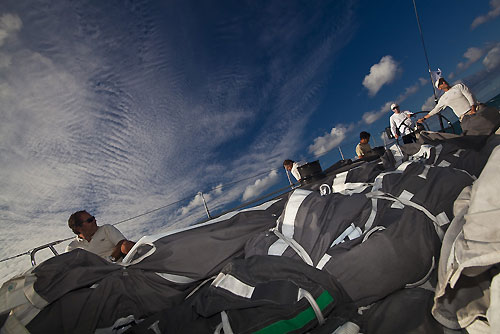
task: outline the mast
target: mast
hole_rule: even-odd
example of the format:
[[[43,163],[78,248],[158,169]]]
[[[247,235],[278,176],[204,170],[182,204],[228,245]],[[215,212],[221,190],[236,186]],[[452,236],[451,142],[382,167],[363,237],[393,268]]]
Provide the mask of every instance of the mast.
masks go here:
[[[434,99],[436,106],[438,102],[436,91],[433,83],[432,80],[431,70],[425,44],[422,31],[418,13],[415,0],[412,0],[416,17],[418,27],[423,48],[426,61],[428,69],[430,81],[431,86],[432,86]],[[441,128],[441,129],[445,129],[444,128],[441,116],[440,118],[439,116],[439,120]]]

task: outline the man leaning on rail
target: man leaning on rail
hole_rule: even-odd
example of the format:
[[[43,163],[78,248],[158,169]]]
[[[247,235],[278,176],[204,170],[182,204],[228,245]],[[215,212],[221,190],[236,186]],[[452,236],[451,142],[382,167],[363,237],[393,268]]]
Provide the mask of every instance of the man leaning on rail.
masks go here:
[[[440,98],[436,106],[431,111],[418,121],[420,123],[449,106],[459,119],[464,134],[469,135],[489,135],[497,129],[500,124],[500,116],[499,111],[495,108],[478,102],[467,86],[461,82],[451,87],[444,78],[439,78],[435,83],[435,87],[445,92]]]
[[[110,261],[115,262],[128,253],[135,243],[126,239],[120,231],[114,226],[107,224],[98,227],[95,217],[91,215],[86,211],[77,211],[71,215],[68,221],[68,225],[77,236],[66,248],[66,252],[70,251],[77,248],[81,248],[98,255]]]

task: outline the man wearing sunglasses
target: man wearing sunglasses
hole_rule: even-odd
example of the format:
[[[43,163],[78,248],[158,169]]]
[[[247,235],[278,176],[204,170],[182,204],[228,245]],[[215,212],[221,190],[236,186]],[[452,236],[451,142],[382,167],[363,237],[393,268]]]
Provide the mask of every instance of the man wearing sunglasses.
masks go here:
[[[66,248],[67,252],[77,248],[81,248],[98,255],[113,262],[117,261],[123,256],[128,253],[135,243],[126,239],[120,231],[114,226],[107,224],[98,226],[95,218],[86,211],[79,211],[72,214],[68,221],[68,225],[77,236]]]
[[[394,136],[397,140],[401,134],[402,138],[404,144],[408,144],[411,143],[416,142],[416,139],[412,132],[411,128],[412,124],[410,118],[412,114],[408,111],[400,111],[399,105],[395,103],[391,104],[391,109],[394,113],[390,118],[390,125],[391,131]]]
[[[418,121],[420,123],[449,106],[459,119],[464,134],[475,135],[489,135],[498,129],[500,122],[500,116],[498,108],[486,105],[478,102],[467,86],[461,83],[451,86],[444,78],[439,78],[435,83],[435,87],[444,92],[437,104],[431,111]]]

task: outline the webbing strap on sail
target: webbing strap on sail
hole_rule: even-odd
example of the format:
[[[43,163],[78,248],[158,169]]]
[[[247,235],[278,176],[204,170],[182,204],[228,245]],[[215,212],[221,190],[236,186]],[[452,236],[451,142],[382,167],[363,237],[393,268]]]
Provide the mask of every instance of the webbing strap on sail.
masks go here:
[[[154,273],[156,274],[164,279],[174,283],[181,284],[189,284],[195,282],[196,280],[192,278],[185,276],[172,274],[156,272]]]
[[[301,258],[304,262],[311,266],[313,266],[313,262],[311,258],[304,248],[295,240],[293,238],[289,238],[284,235],[275,228],[275,229],[272,230],[278,238],[284,242],[294,250]]]
[[[336,175],[335,179],[333,181],[331,188],[331,192],[335,193],[339,193],[349,195],[356,193],[361,193],[372,184],[366,183],[346,182],[348,173],[350,171],[346,171]]]
[[[355,226],[352,222],[332,243],[329,248],[331,248],[338,244],[345,241],[346,238],[349,238],[349,240],[352,240],[361,236],[362,232],[360,228]],[[327,253],[325,253],[320,260],[316,266],[317,269],[322,270],[324,266],[328,263],[331,258],[331,256]]]
[[[382,199],[397,202],[405,206],[408,206],[416,209],[422,212],[432,221],[435,228],[437,234],[441,241],[443,239],[444,233],[443,229],[442,229],[441,225],[443,221],[437,218],[431,212],[421,205],[411,201],[404,198],[396,197],[391,194],[378,191],[377,191],[366,194],[367,197],[374,199]]]
[[[214,332],[214,334],[220,334],[222,333],[227,334],[231,334],[235,333],[233,332],[229,322],[229,319],[226,312],[224,311],[223,311],[219,314],[221,314],[221,322],[216,328]]]
[[[312,321],[316,319],[316,315],[312,308],[313,307],[309,307],[292,318],[280,320],[269,325],[253,333],[258,334],[283,334],[293,332],[298,330],[302,328]],[[333,298],[326,289],[323,292],[315,301],[321,311],[323,311],[330,305],[334,302]]]
[[[382,231],[386,229],[386,227],[384,226],[376,226],[367,232],[363,238],[362,243],[366,241],[372,234],[378,231]]]
[[[247,284],[243,282],[234,276],[229,274],[219,273],[211,285],[215,287],[221,288],[243,298],[251,298],[254,291],[255,287]]]
[[[403,173],[406,169],[412,162],[406,161],[399,166],[396,170],[389,172],[379,174],[376,178],[374,184],[372,188],[372,192],[377,191],[382,187],[383,179],[385,175],[394,174],[398,174]],[[365,224],[364,229],[365,232],[371,229],[376,217],[377,211],[377,199],[372,197],[372,209],[369,217]]]
[[[307,197],[313,191],[304,190],[300,189],[296,189],[291,195],[287,203],[284,211],[283,220],[281,227],[282,233],[288,238],[293,238],[295,227],[295,219],[300,206]],[[276,242],[271,245],[268,250],[268,255],[272,255],[281,256],[289,245],[283,239],[279,238]],[[279,220],[278,223],[279,226]]]
[[[429,278],[435,266],[435,258],[436,257],[432,256],[432,261],[431,266],[429,270],[424,277],[416,282],[407,284],[406,283],[405,288],[413,288],[421,285],[425,283]]]
[[[298,300],[299,300],[304,297],[308,301],[312,308],[318,320],[319,325],[323,325],[325,322],[325,320],[321,310],[319,306],[314,298],[311,293],[306,290],[299,288],[298,295]]]
[[[233,334],[233,332],[229,322],[229,319],[226,312],[224,311],[221,312],[222,327],[224,331],[224,334]]]

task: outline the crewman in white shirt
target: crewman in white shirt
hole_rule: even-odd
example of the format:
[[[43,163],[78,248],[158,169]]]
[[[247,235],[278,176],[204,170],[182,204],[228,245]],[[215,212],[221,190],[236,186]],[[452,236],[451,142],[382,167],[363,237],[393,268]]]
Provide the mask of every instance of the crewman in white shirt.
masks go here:
[[[453,86],[449,85],[444,78],[441,78],[435,82],[435,87],[445,92],[440,98],[436,106],[426,115],[417,122],[421,122],[426,119],[439,112],[449,106],[461,121],[465,115],[472,115],[476,113],[476,108],[479,103],[467,87],[462,82]]]
[[[300,181],[301,180],[301,176],[297,168],[305,164],[305,162],[296,162],[292,160],[286,159],[283,163],[284,168],[288,171],[295,177],[297,181]]]
[[[66,252],[70,251],[77,248],[81,248],[98,255],[110,261],[115,262],[119,260],[123,256],[128,253],[135,243],[126,239],[120,231],[114,226],[107,224],[101,226],[97,226],[96,218],[85,211],[79,211],[72,214],[68,221],[68,225],[77,236],[66,248]]]
[[[468,87],[462,83],[457,84],[453,86],[449,85],[444,78],[440,78],[435,82],[435,86],[439,89],[445,92],[441,97],[435,107],[426,115],[417,122],[422,122],[426,119],[439,112],[445,108],[450,107],[459,119],[461,123],[461,127],[465,135],[489,135],[497,130],[500,125],[500,111],[498,108],[479,103],[470,91]]]
[[[401,134],[402,138],[404,144],[412,143],[416,141],[416,139],[412,132],[411,127],[412,123],[410,119],[412,113],[408,111],[400,111],[399,105],[395,103],[391,104],[391,109],[394,113],[390,118],[390,124],[391,132],[397,140]]]

